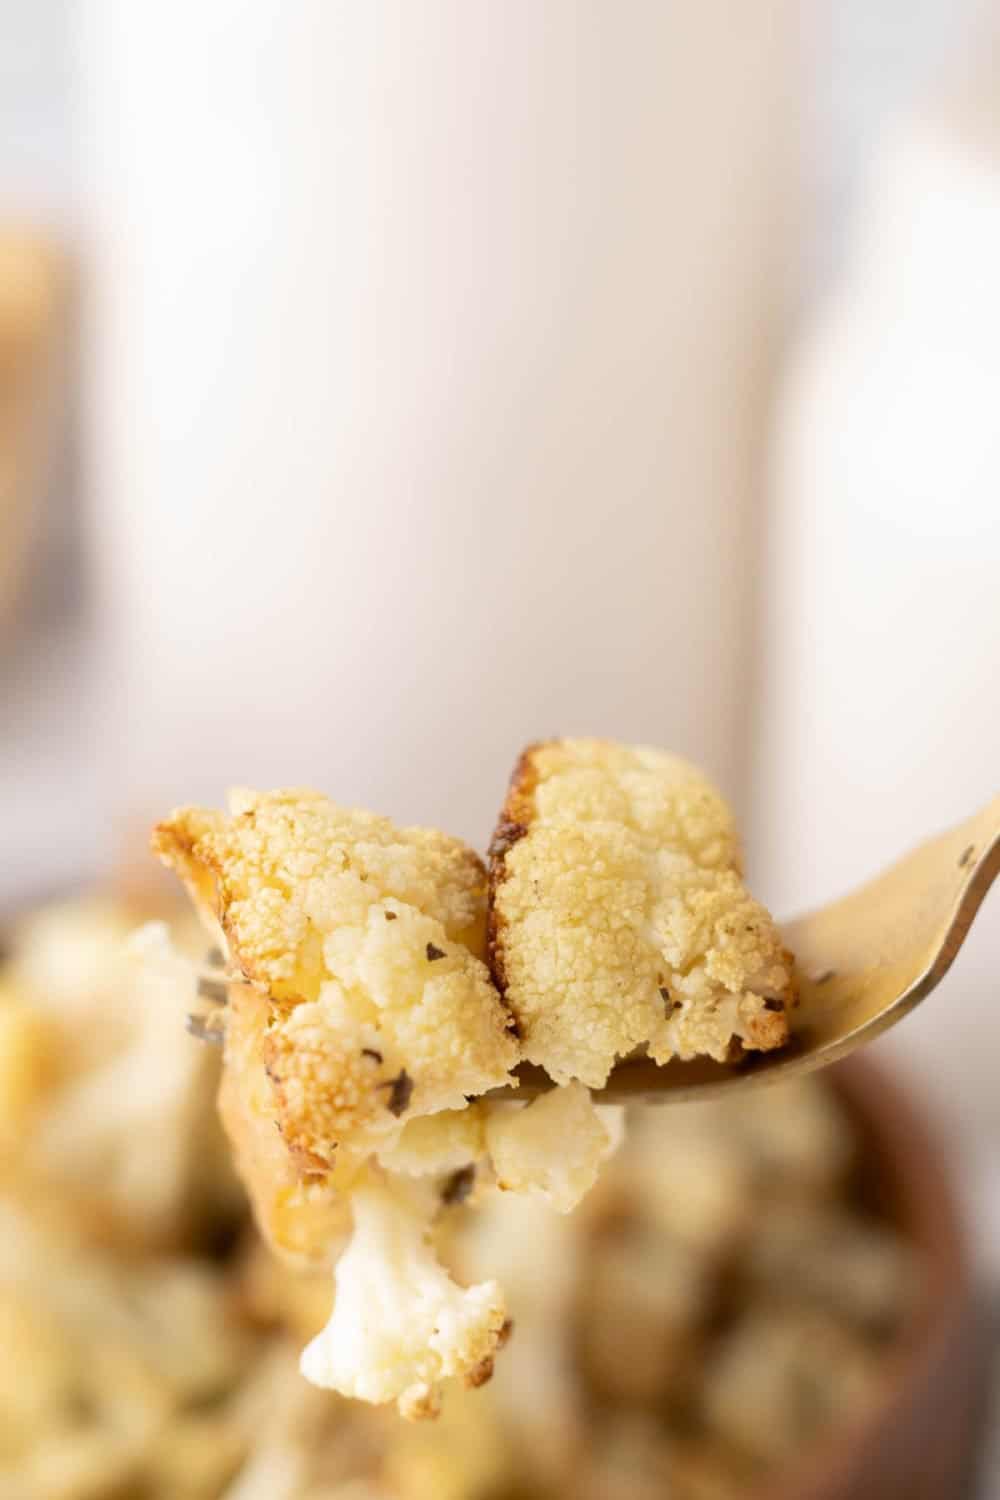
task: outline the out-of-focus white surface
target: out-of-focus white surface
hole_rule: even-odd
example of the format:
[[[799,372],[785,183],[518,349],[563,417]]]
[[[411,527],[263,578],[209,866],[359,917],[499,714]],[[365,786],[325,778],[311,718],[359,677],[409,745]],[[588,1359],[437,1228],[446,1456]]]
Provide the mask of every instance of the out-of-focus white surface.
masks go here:
[[[87,379],[94,543],[107,656],[105,718],[118,761],[117,794],[143,809],[220,795],[227,783],[312,783],[409,820],[439,823],[484,844],[518,747],[546,733],[591,731],[669,744],[699,757],[732,787],[739,771],[756,479],[778,279],[773,225],[786,209],[794,33],[788,0],[737,12],[722,0],[643,0],[624,9],[576,0],[498,6],[491,0],[331,5],[325,0],[155,7],[101,0],[83,8],[83,133],[92,257]]]
[[[1000,708],[993,686],[1000,649],[1000,428],[996,420],[1000,371],[1000,129],[992,70],[965,74],[960,93],[889,142],[873,176],[848,277],[790,371],[778,435],[762,672],[761,723],[753,845],[767,894],[780,911],[816,904],[870,875],[921,837],[969,814],[998,791]],[[1000,928],[995,896],[987,904],[947,982],[935,996],[879,1047],[910,1068],[919,1087],[960,1127],[963,1151],[982,1156],[997,1193],[996,1147],[1000,1134],[1000,1009]]]
[[[72,218],[75,173],[71,147],[71,90],[72,56],[70,21],[73,0],[0,0],[0,214],[36,223],[64,225]]]

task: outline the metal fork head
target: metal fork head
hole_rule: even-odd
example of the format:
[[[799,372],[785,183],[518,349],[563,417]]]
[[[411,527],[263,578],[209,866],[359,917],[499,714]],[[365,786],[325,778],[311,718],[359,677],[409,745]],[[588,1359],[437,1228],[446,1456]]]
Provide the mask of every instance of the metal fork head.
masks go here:
[[[228,988],[224,955],[218,947],[213,947],[205,954],[197,981],[198,1008],[188,1013],[185,1021],[187,1032],[197,1040],[219,1046],[225,1043],[225,1008],[228,997]]]

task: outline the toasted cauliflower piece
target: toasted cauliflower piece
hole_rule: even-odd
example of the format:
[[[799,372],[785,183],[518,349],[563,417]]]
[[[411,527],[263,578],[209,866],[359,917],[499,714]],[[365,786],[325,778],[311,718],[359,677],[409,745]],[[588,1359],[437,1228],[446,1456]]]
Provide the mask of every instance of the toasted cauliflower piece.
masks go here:
[[[156,829],[153,848],[185,878],[203,912],[221,924],[233,964],[270,1002],[259,1053],[273,1088],[273,1111],[287,1146],[305,1172],[322,1173],[336,1166],[346,1182],[374,1152],[391,1149],[409,1119],[465,1106],[467,1098],[508,1083],[518,1053],[509,1018],[481,958],[468,945],[482,945],[486,877],[476,854],[458,841],[424,829],[400,829],[371,813],[341,809],[316,792],[234,793],[229,814],[182,809]]]
[[[602,1087],[616,1059],[643,1045],[657,1062],[706,1055],[725,1062],[739,1048],[768,1050],[788,1040],[787,1009],[794,999],[791,962],[768,912],[750,897],[742,882],[733,817],[719,794],[695,767],[663,752],[586,739],[549,741],[527,749],[516,768],[491,848],[490,946],[494,977],[520,1028],[524,1058],[543,1066],[559,1084],[576,1078],[591,1087]]]
[[[506,1319],[502,1292],[494,1280],[463,1289],[453,1282],[437,1259],[427,1237],[438,1200],[427,1186],[372,1178],[353,1190],[354,1234],[337,1267],[335,1309],[328,1325],[305,1349],[301,1362],[302,1373],[313,1383],[375,1404],[395,1400],[404,1417],[434,1416],[439,1406],[439,1384],[449,1377],[464,1376],[471,1385],[488,1379]]]
[[[544,1197],[560,1212],[568,1214],[595,1183],[601,1165],[615,1145],[614,1136],[602,1121],[587,1089],[579,1084],[570,1084],[539,1095],[529,1105],[498,1103],[489,1107],[486,1128],[486,1142],[500,1189]]]

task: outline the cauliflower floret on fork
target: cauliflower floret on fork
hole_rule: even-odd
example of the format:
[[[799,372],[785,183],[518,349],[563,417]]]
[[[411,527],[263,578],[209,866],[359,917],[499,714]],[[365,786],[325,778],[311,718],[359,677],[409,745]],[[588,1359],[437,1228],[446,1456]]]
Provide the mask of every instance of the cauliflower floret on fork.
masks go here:
[[[474,1161],[484,1150],[484,1125],[473,1100],[493,1088],[513,1085],[519,1044],[484,961],[485,867],[461,842],[427,830],[395,828],[388,820],[339,808],[315,792],[236,793],[229,814],[183,809],[156,828],[153,847],[183,877],[210,926],[226,944],[229,973],[221,1111],[262,1229],[275,1249],[300,1264],[332,1259],[353,1217],[355,1235],[340,1261],[334,1328],[351,1327],[343,1355],[331,1356],[322,1339],[304,1361],[307,1376],[372,1401],[397,1400],[407,1416],[434,1414],[438,1380],[457,1375],[484,1378],[505,1320],[499,1288],[461,1290],[423,1247],[426,1223],[414,1224],[408,1184],[378,1167],[379,1161],[426,1178],[426,1202],[435,1208],[465,1195]],[[351,1287],[379,1240],[379,1224],[400,1248],[396,1293],[391,1273],[371,1275],[386,1294],[350,1321]],[[391,1345],[397,1375],[376,1376]]]
[[[768,912],[751,897],[742,882],[734,821],[722,797],[695,766],[661,751],[591,739],[567,739],[538,744],[526,749],[515,770],[491,849],[491,955],[494,978],[519,1024],[524,1056],[561,1084],[577,1078],[592,1088],[602,1088],[615,1061],[643,1046],[657,1063],[706,1055],[724,1063],[743,1050],[770,1050],[788,1041],[787,1010],[795,998],[791,962]]]

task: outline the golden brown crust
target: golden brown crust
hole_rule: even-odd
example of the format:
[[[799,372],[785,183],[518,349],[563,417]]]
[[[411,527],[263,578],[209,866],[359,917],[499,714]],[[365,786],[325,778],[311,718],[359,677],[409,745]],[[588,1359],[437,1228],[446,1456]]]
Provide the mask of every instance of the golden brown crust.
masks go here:
[[[526,835],[534,816],[534,792],[538,778],[534,760],[536,754],[548,741],[537,741],[530,744],[523,750],[516,763],[489,847],[488,879],[487,940],[488,962],[494,982],[502,999],[506,992],[506,975],[504,961],[503,919],[500,914],[497,895],[506,873],[506,860],[509,850]],[[516,1020],[512,1015],[512,1030],[516,1031]]]
[[[198,914],[207,925],[217,923],[228,939],[226,902],[223,897],[224,871],[222,859],[190,819],[176,815],[155,825],[150,842],[151,851],[180,877]],[[248,979],[254,977],[243,967],[243,972]]]
[[[495,1363],[494,1357],[491,1355],[486,1357],[466,1373],[463,1378],[465,1386],[470,1389],[480,1388],[491,1380],[494,1373]]]
[[[336,1166],[337,1144],[363,1125],[371,1126],[391,1105],[392,1090],[400,1074],[386,1066],[385,1051],[369,1048],[348,1051],[338,1033],[328,1025],[319,1009],[311,1006],[273,1018],[261,1041],[261,1057],[274,1091],[275,1120],[290,1153],[304,1173],[331,1171]]]

